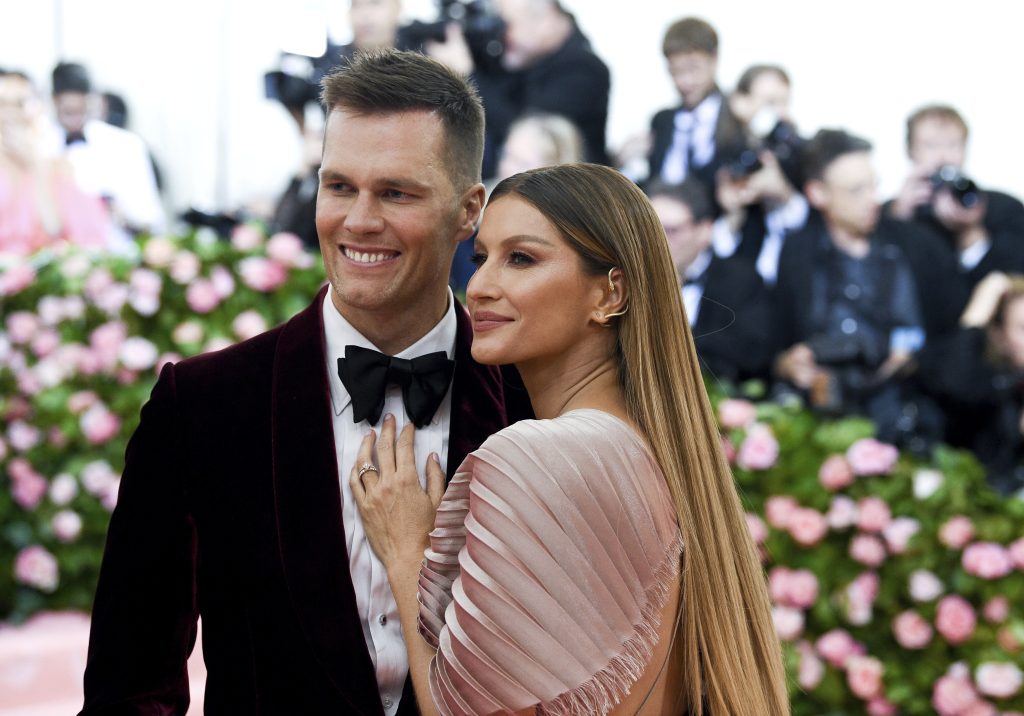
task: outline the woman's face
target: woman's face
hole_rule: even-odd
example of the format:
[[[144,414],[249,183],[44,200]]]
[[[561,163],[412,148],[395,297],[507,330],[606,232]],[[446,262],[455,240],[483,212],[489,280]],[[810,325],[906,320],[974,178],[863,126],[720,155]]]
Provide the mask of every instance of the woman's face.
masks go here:
[[[1019,296],[1009,302],[1005,309],[1003,325],[996,329],[1000,348],[1013,366],[1018,369],[1024,369],[1024,296]]]
[[[586,275],[579,256],[550,221],[532,205],[514,195],[505,195],[487,206],[475,244],[477,269],[467,286],[467,302],[472,317],[474,334],[472,352],[474,359],[485,364],[524,364],[537,359],[556,358],[571,351],[582,350],[606,337],[594,319],[602,315],[599,306],[606,295],[607,277]]]

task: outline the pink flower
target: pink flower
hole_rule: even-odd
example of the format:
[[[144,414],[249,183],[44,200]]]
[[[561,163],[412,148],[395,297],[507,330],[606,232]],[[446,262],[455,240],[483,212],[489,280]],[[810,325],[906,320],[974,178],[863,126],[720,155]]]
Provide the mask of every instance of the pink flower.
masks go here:
[[[221,265],[217,265],[210,273],[210,279],[217,293],[221,299],[225,299],[233,294],[236,285],[234,277],[228,269]]]
[[[254,310],[250,309],[239,314],[232,323],[232,327],[236,335],[242,340],[246,340],[266,331],[268,327],[266,321],[261,314]]]
[[[758,515],[748,512],[745,515],[748,529],[755,544],[759,545],[764,543],[768,536],[768,528]]]
[[[154,366],[158,353],[156,346],[145,338],[134,336],[126,339],[119,350],[119,357],[122,365],[131,370],[144,370]]]
[[[251,224],[239,224],[233,229],[231,237],[231,244],[236,250],[244,252],[255,250],[263,243],[264,235],[257,227]]]
[[[784,641],[792,641],[799,637],[803,630],[804,624],[804,615],[801,610],[789,607],[779,606],[774,606],[772,610],[773,621],[779,638]]]
[[[946,674],[938,679],[933,687],[932,704],[940,716],[960,716],[979,699],[968,677]]]
[[[836,495],[832,499],[828,513],[826,515],[826,520],[830,528],[837,530],[844,529],[849,527],[856,523],[858,516],[857,504],[850,498],[844,495]]]
[[[1008,546],[1008,553],[1013,563],[1018,570],[1024,571],[1024,537],[1023,537],[1016,540]]]
[[[920,524],[916,519],[908,517],[898,517],[888,524],[883,530],[883,536],[889,549],[889,552],[893,554],[904,554],[907,550],[908,544],[910,540],[920,529]]]
[[[720,425],[726,429],[738,429],[745,428],[755,422],[757,413],[756,406],[749,401],[738,399],[724,399],[719,404],[718,409]]]
[[[846,663],[847,675],[847,683],[854,695],[866,701],[873,699],[882,693],[882,677],[884,670],[883,663],[874,657],[864,656],[852,656]]]
[[[850,465],[844,456],[836,454],[830,456],[823,462],[818,475],[820,483],[829,491],[835,491],[848,486],[854,482],[855,476]]]
[[[79,423],[83,434],[90,443],[97,445],[107,442],[117,435],[121,426],[120,419],[102,403],[97,403],[89,408],[80,418]]]
[[[979,665],[975,672],[975,680],[979,691],[988,696],[1003,699],[1013,697],[1019,692],[1024,681],[1024,675],[1018,667],[1012,662],[986,662]]]
[[[200,278],[191,283],[186,291],[186,300],[190,308],[197,313],[201,314],[205,314],[209,313],[217,307],[221,302],[221,298],[212,282],[208,279]]]
[[[90,494],[98,497],[103,495],[117,484],[118,478],[109,464],[102,460],[98,460],[89,463],[84,466],[81,473],[81,481],[86,490]]]
[[[721,435],[720,440],[723,453],[727,463],[734,466],[736,457],[736,449],[731,439],[725,435]]]
[[[267,243],[266,252],[269,258],[285,266],[300,267],[305,263],[306,254],[302,243],[298,236],[292,233],[280,232],[271,237]]]
[[[212,352],[224,349],[233,345],[232,341],[222,336],[217,336],[210,339],[203,348],[203,352]]]
[[[967,546],[962,555],[962,565],[965,571],[974,576],[988,580],[997,579],[1005,576],[1013,570],[1013,564],[1007,550],[1001,545],[991,542],[977,542]]]
[[[82,390],[74,393],[68,398],[67,405],[68,412],[72,414],[77,415],[83,412],[98,401],[98,397],[95,392],[87,390]]]
[[[172,332],[172,338],[176,344],[181,345],[200,344],[205,337],[205,333],[202,325],[198,321],[188,320],[178,325]]]
[[[858,503],[858,528],[866,532],[880,532],[888,525],[892,518],[890,509],[887,503],[880,497],[865,497]]]
[[[1024,645],[1017,637],[1012,628],[1008,625],[1004,625],[997,631],[996,639],[1000,646],[1008,653],[1015,653]]]
[[[63,543],[70,543],[75,541],[81,533],[83,523],[81,517],[75,512],[71,510],[62,510],[54,515],[51,524],[54,534],[59,541]]]
[[[959,515],[950,519],[940,527],[938,536],[939,540],[946,546],[953,549],[960,549],[970,542],[974,535],[974,529],[973,524],[969,518],[965,516]]]
[[[176,248],[173,242],[165,238],[159,237],[148,240],[143,249],[143,258],[145,263],[156,268],[165,268],[170,265],[174,258],[176,252]]]
[[[83,291],[88,300],[94,304],[99,302],[105,293],[113,287],[116,282],[114,277],[106,267],[97,267],[90,272],[84,283]]]
[[[909,592],[912,598],[918,602],[925,602],[934,600],[944,592],[944,585],[935,574],[927,570],[920,569],[914,571],[909,578]]]
[[[760,423],[754,423],[748,430],[741,444],[737,458],[737,465],[741,468],[748,470],[765,470],[771,468],[776,462],[779,452],[779,446],[771,430],[767,425]]]
[[[112,371],[117,364],[121,346],[127,336],[127,329],[124,323],[120,321],[111,321],[96,328],[90,335],[90,345],[94,355],[103,370]]]
[[[50,500],[54,505],[61,506],[69,504],[78,493],[78,483],[72,475],[65,473],[61,473],[52,480],[49,490],[49,496]]]
[[[976,624],[976,616],[969,602],[957,595],[948,595],[939,601],[936,612],[935,625],[940,634],[951,644],[955,645],[965,642],[973,635]]]
[[[36,508],[48,490],[48,484],[44,477],[29,467],[25,473],[18,478],[12,479],[11,492],[14,501],[24,510],[31,511]]]
[[[870,700],[867,706],[867,712],[869,716],[896,716],[898,710],[896,706],[883,696],[876,696]]]
[[[997,596],[987,601],[983,607],[982,613],[986,621],[990,623],[996,624],[1004,622],[1008,618],[1010,611],[1010,606],[1009,599],[1004,596]]]
[[[21,420],[13,420],[9,426],[7,435],[10,445],[16,450],[23,453],[27,452],[40,443],[42,439],[42,435],[39,429]]]
[[[248,287],[261,292],[270,292],[282,285],[287,279],[287,269],[279,263],[261,257],[253,256],[241,260],[238,265],[238,271],[243,281]]]
[[[132,291],[141,294],[152,296],[159,296],[162,289],[163,281],[159,274],[149,269],[141,268],[136,268],[131,272],[129,280],[129,285]]]
[[[814,653],[809,647],[801,650],[797,677],[798,683],[804,690],[812,690],[818,686],[824,676],[825,670],[824,664]]]
[[[6,321],[6,328],[9,340],[16,345],[29,343],[35,336],[41,325],[41,322],[35,314],[27,311],[16,311],[9,314]]]
[[[173,352],[165,352],[158,357],[156,363],[154,364],[155,374],[159,375],[163,368],[168,363],[175,364],[183,359],[181,355]]]
[[[855,442],[847,451],[846,458],[853,471],[857,475],[882,475],[887,474],[894,468],[899,456],[899,452],[894,446],[880,442],[873,438],[865,438]]]
[[[60,346],[61,342],[60,334],[51,328],[39,331],[31,343],[32,352],[38,357],[42,358],[51,354]]]
[[[823,515],[815,509],[798,507],[793,513],[788,525],[788,530],[793,539],[800,544],[806,546],[812,546],[818,543],[824,537],[828,530],[828,525]]]
[[[61,322],[64,316],[63,311],[63,300],[55,296],[48,295],[41,298],[37,304],[37,311],[40,319],[45,325],[54,326]]]
[[[853,625],[863,625],[869,623],[873,617],[872,609],[878,594],[880,581],[878,575],[873,572],[864,572],[854,579],[845,589],[846,605],[846,618]]]
[[[765,512],[768,523],[771,527],[778,529],[786,529],[788,526],[796,510],[799,509],[799,505],[794,498],[787,496],[772,496],[767,499],[765,503]]]
[[[820,636],[814,645],[818,654],[830,664],[838,668],[843,667],[848,659],[858,652],[858,646],[849,633],[841,629],[833,629]]]
[[[850,556],[855,560],[869,567],[877,567],[884,561],[887,555],[885,547],[881,540],[873,535],[861,534],[857,534],[851,541],[849,549]]]
[[[14,567],[14,574],[16,581],[46,593],[51,593],[55,591],[59,582],[58,566],[56,558],[44,548],[36,544],[22,549],[16,557]]]
[[[1000,716],[999,712],[992,704],[979,699],[962,712],[960,716]],[[1007,716],[1005,713],[1001,716]]]
[[[933,635],[933,630],[930,624],[915,611],[909,610],[900,613],[893,621],[892,629],[897,642],[906,649],[921,649],[929,644]]]
[[[817,578],[813,573],[805,569],[800,569],[790,572],[787,582],[786,602],[792,606],[804,609],[811,607],[818,598],[819,586]]]
[[[193,281],[199,274],[201,264],[197,256],[192,252],[185,250],[181,250],[176,253],[171,262],[169,269],[169,273],[172,279],[177,283],[181,285],[186,285]]]
[[[18,261],[17,263],[4,269],[0,274],[0,296],[8,296],[16,294],[28,287],[35,281],[36,275],[35,270],[28,262]]]

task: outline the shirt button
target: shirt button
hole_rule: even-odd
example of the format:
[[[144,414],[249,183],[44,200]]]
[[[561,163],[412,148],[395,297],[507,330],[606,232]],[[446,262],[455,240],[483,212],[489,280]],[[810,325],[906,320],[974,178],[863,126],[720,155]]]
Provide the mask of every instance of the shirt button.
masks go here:
[[[852,318],[846,318],[842,320],[840,327],[842,332],[848,335],[852,334],[856,332],[858,327],[858,324],[856,320]]]
[[[379,625],[384,627],[387,623],[387,616],[384,614],[380,614],[377,619]]]
[[[390,709],[393,704],[393,700],[389,696],[385,696],[382,700],[382,704],[385,709]]]

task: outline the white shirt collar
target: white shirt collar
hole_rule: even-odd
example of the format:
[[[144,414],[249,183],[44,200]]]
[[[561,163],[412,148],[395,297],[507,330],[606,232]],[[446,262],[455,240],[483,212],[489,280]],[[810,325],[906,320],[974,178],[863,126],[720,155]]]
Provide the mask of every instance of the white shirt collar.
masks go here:
[[[713,92],[706,97],[692,110],[682,109],[676,114],[675,121],[676,129],[684,130],[689,126],[698,126],[716,123],[721,105],[722,97],[719,92]]]
[[[379,351],[380,349],[360,333],[339,313],[332,300],[333,288],[330,284],[324,300],[323,309],[327,368],[329,376],[333,407],[336,415],[340,415],[351,402],[351,397],[340,379],[337,369],[337,359],[344,357],[346,345],[353,345]],[[448,292],[448,308],[441,320],[422,338],[394,356],[402,358],[412,358],[431,352],[444,351],[451,360],[454,354],[457,326],[454,297],[449,287]]]
[[[964,271],[969,271],[975,268],[987,254],[991,246],[991,239],[985,238],[975,243],[969,247],[959,252],[959,259],[961,267]]]
[[[687,268],[684,275],[684,279],[695,279],[700,277],[707,269],[712,260],[713,250],[709,247],[700,253]]]

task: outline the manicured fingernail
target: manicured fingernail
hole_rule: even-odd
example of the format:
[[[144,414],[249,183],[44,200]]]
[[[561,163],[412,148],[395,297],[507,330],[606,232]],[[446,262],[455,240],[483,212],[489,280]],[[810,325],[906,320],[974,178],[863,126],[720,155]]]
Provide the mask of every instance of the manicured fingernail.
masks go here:
[[[375,434],[375,432],[372,428],[365,433],[364,437],[369,437]]]
[[[386,413],[384,417],[385,422],[386,421],[392,421],[394,420],[394,416],[390,413]]]
[[[440,460],[438,454],[435,452],[430,453],[430,457],[433,461],[438,463],[439,465]]]

